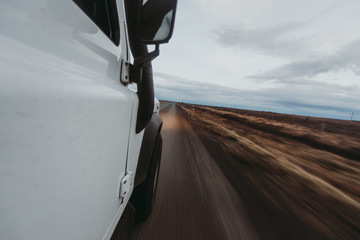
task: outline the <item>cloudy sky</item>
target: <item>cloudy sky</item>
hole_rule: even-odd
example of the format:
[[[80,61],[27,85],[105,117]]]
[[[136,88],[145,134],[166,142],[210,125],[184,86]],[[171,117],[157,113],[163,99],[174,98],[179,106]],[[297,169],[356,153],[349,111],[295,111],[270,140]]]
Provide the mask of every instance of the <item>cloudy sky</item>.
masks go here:
[[[231,106],[239,108],[335,118],[349,119],[354,111],[353,119],[360,120],[360,0],[354,0],[222,0],[179,0],[174,34],[169,44],[160,46],[161,55],[153,63],[156,95],[160,99],[164,99],[213,105]]]

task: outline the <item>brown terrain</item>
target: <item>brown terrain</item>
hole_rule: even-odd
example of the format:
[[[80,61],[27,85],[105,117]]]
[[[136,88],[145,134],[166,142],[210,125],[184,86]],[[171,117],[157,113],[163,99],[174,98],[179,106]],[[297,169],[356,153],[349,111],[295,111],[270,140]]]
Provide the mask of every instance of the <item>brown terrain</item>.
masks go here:
[[[206,144],[220,166],[229,180],[241,197],[245,205],[249,215],[261,236],[267,239],[360,239],[360,122],[338,120],[230,109],[179,104],[188,120]],[[217,150],[221,145],[222,151]]]
[[[162,102],[160,114],[164,122],[162,131],[163,141],[163,153],[156,201],[152,215],[146,222],[138,223],[135,228],[133,239],[295,239],[360,239],[360,122],[328,119],[212,107],[166,102]]]

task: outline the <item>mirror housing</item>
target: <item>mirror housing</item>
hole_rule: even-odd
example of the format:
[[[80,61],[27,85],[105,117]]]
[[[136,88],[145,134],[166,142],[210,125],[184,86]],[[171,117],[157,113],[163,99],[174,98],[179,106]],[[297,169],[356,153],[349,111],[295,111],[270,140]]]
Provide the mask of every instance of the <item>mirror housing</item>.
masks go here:
[[[139,0],[139,4],[138,13],[136,32],[137,38],[141,43],[148,44],[156,44],[167,43],[170,39],[172,35],[174,26],[176,9],[177,4],[177,0]]]

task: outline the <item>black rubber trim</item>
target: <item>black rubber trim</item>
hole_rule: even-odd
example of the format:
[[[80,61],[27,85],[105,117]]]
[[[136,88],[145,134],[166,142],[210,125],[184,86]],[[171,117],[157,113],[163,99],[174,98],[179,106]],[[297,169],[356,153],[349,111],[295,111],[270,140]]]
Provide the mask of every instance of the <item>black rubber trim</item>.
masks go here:
[[[148,65],[143,68],[142,73],[142,79],[140,84],[138,84],[138,90],[137,94],[139,99],[139,104],[137,116],[136,130],[136,134],[142,131],[146,126],[151,119],[153,113],[154,103],[154,94],[153,77],[152,66],[150,62]],[[146,49],[148,48],[145,45]],[[147,54],[147,49],[146,52]]]
[[[131,236],[134,228],[135,222],[136,212],[134,208],[130,202],[129,202],[124,210],[124,211],[116,227],[110,240],[119,240],[117,239],[126,240],[131,240]]]
[[[158,132],[155,140],[154,149],[152,153],[147,176],[145,180],[136,187],[135,188],[132,195],[130,199],[131,204],[133,205],[136,210],[136,221],[145,221],[150,215],[153,209],[156,198],[157,187],[158,183],[159,171],[161,162],[162,144],[162,138],[160,133]]]
[[[158,114],[154,113],[151,120],[146,127],[145,130],[141,147],[138,163],[136,172],[135,177],[135,187],[137,186],[146,179],[149,167],[152,154],[154,148],[154,144],[156,139],[157,133],[161,131],[162,124],[162,120]]]
[[[141,132],[146,126],[152,117],[154,104],[154,94],[153,77],[152,66],[150,62],[149,64],[142,68],[142,78],[139,85],[137,84],[139,103],[138,111],[137,116],[136,133]],[[138,9],[142,1],[125,0],[125,4],[126,8],[126,13],[130,45],[131,50],[132,54],[135,59],[148,54],[148,50],[147,45],[142,43],[137,39],[136,34],[136,25]],[[131,82],[131,75],[130,80]]]

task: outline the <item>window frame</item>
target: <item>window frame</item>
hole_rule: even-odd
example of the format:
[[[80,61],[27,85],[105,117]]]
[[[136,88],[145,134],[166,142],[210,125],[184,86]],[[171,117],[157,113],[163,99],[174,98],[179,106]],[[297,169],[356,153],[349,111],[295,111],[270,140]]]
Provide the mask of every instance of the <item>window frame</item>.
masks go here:
[[[116,46],[119,46],[120,42],[120,32],[119,15],[118,13],[116,0],[98,0],[100,1],[104,1],[105,8],[106,12],[106,18],[109,31],[108,33],[102,27],[83,7],[81,4],[82,0],[73,0],[73,1],[89,18]],[[92,0],[95,1],[97,0]]]

